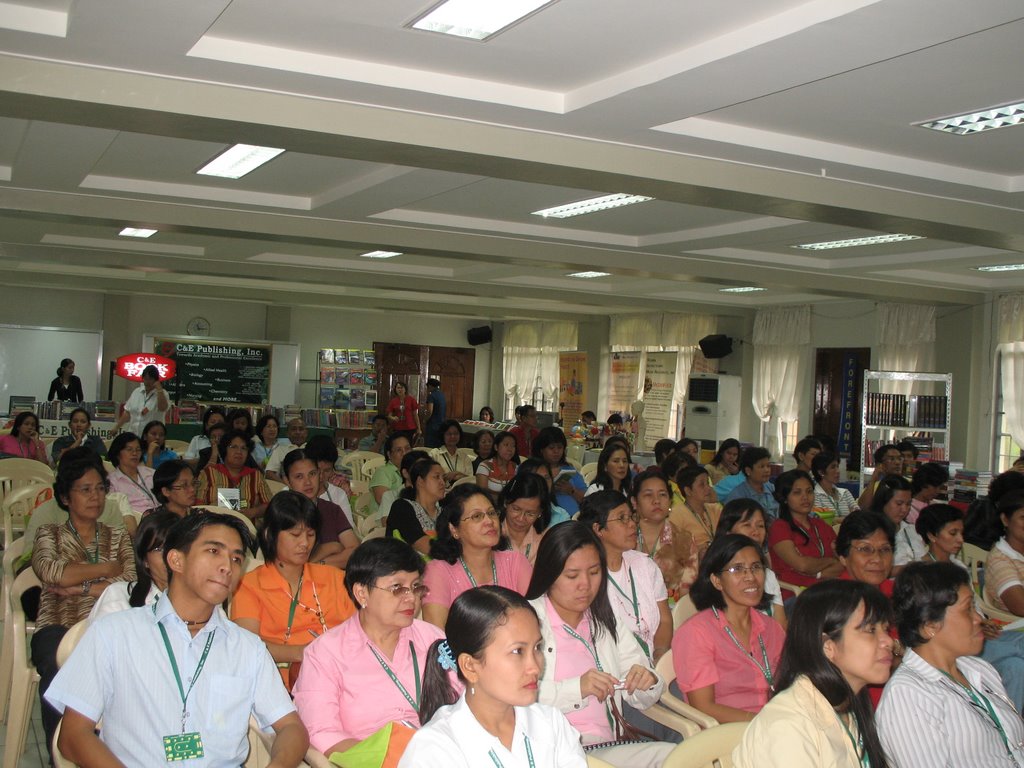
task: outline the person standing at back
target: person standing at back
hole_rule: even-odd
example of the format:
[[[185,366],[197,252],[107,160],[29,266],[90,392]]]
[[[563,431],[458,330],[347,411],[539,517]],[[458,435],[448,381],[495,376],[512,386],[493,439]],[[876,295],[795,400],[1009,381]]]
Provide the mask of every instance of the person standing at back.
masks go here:
[[[84,395],[80,378],[74,375],[75,369],[75,364],[73,360],[66,358],[61,360],[60,364],[56,372],[57,376],[52,380],[47,397],[47,401],[59,401],[80,403],[84,401]]]
[[[447,413],[446,398],[440,387],[440,382],[435,378],[429,378],[426,383],[428,394],[424,409],[424,415],[425,421],[424,428],[425,446],[429,448],[437,448],[443,444],[443,436],[440,428],[442,423],[447,420]]]

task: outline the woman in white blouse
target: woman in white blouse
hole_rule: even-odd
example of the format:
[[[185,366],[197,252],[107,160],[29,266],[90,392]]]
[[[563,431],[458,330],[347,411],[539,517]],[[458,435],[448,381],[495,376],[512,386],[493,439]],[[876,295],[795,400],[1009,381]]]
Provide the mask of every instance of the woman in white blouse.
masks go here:
[[[533,608],[522,596],[506,588],[488,585],[465,592],[454,601],[445,626],[447,639],[435,641],[428,652],[419,717],[424,726],[412,737],[398,768],[476,768],[480,766],[547,768],[585,768],[586,760],[578,733],[557,709],[537,702],[539,680],[544,663],[543,645],[538,618]],[[454,671],[466,688],[460,697],[451,684],[449,673]]]
[[[967,571],[950,563],[918,563],[909,564],[897,578],[893,598],[901,642],[907,647],[903,660],[886,687],[877,713],[881,741],[893,768],[949,768],[1003,766],[1024,768],[1024,722],[1008,698],[997,670],[978,656],[984,643],[981,616],[977,613]]]
[[[88,617],[90,622],[108,614],[155,603],[168,584],[167,571],[163,555],[163,545],[169,531],[181,518],[172,512],[162,511],[146,515],[139,524],[134,539],[134,548],[137,580],[129,582],[115,582],[105,589],[95,603]]]
[[[848,490],[838,485],[840,478],[838,458],[834,454],[823,452],[815,455],[811,462],[812,474],[815,480],[814,492],[815,496],[813,511],[826,522],[831,525],[840,522],[842,518],[858,508],[856,501]]]
[[[463,434],[460,424],[454,420],[447,420],[440,425],[440,431],[444,442],[443,446],[432,449],[431,455],[443,468],[445,483],[449,488],[457,481],[463,478],[474,476],[472,460],[468,454],[458,452],[459,444],[462,440]]]

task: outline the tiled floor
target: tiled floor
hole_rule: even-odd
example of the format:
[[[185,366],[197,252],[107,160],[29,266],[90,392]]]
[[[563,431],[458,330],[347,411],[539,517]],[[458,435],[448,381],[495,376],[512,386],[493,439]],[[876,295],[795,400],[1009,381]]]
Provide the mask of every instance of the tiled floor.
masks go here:
[[[26,738],[25,749],[18,764],[19,768],[47,768],[48,764],[44,733],[41,721],[40,708],[38,696],[34,703],[32,716]],[[6,724],[0,730],[0,753],[6,749]]]

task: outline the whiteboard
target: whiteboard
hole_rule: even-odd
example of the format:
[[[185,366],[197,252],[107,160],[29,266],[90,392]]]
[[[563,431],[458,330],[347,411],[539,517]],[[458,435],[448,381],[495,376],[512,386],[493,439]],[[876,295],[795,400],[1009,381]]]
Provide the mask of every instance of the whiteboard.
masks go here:
[[[299,363],[300,345],[293,343],[271,342],[264,340],[238,339],[218,339],[218,341],[245,344],[271,345],[271,366],[269,386],[269,404],[280,407],[297,403],[297,394],[299,374]],[[142,350],[153,350],[154,338],[170,338],[163,335],[143,335]],[[201,337],[180,337],[198,343],[204,343],[210,340]]]
[[[99,388],[102,360],[103,332],[98,330],[85,330],[0,324],[0,412],[7,413],[10,396],[33,396],[37,402],[45,400],[50,384],[63,358],[72,358],[76,364],[75,375],[81,379],[85,401],[99,400]]]

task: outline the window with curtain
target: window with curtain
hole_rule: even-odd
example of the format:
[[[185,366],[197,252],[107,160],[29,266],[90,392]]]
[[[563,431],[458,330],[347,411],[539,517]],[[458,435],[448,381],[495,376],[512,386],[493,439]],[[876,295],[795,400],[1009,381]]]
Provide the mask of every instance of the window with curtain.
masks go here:
[[[527,402],[541,410],[550,410],[557,396],[559,380],[558,352],[577,350],[578,340],[578,324],[574,321],[551,321],[547,322],[514,322],[506,324],[503,342],[503,385],[505,393],[505,418],[512,418],[515,406]]]
[[[1001,472],[1010,467],[1024,445],[1024,409],[1020,401],[1020,392],[1024,391],[1024,294],[1011,294],[1000,297],[997,303],[997,333],[996,364],[999,398],[997,405],[996,442],[996,469]]]
[[[669,425],[669,434],[658,437],[677,437],[681,429],[680,418],[680,406],[685,399],[688,382],[699,340],[717,331],[716,318],[710,315],[662,313],[636,315],[614,316],[611,323],[610,342],[612,352],[641,351],[641,358],[637,386],[637,398],[642,397],[643,385],[646,368],[646,356],[647,352],[670,351],[678,352],[675,378],[673,388],[673,405]]]
[[[806,388],[805,384],[810,360],[810,326],[811,310],[809,305],[760,310],[756,313],[753,337],[753,409],[762,423],[763,442],[774,458],[781,458],[786,448],[786,431],[795,432],[798,428],[800,398]]]
[[[916,372],[930,372],[935,370],[935,306],[889,303],[877,304],[877,349],[876,370]],[[886,382],[886,391],[902,395],[931,393],[930,385],[923,385],[910,382]]]

